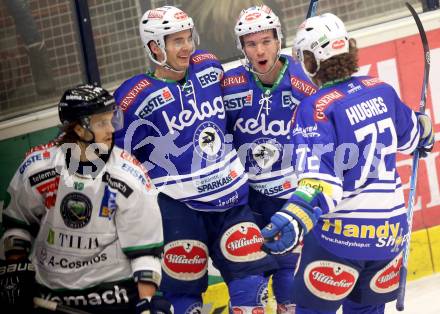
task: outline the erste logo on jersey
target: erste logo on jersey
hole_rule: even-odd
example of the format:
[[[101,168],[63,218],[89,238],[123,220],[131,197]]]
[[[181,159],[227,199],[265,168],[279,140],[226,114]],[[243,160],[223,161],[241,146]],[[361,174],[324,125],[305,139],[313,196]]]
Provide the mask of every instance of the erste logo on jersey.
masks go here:
[[[229,260],[235,262],[244,262],[255,261],[264,258],[267,254],[260,250],[264,240],[258,227],[256,224],[249,222],[244,222],[233,226],[226,230],[224,234],[222,235],[220,244],[223,255]]]
[[[148,175],[147,177],[145,173],[137,170],[132,166],[124,162],[121,168],[128,173],[129,173],[143,185],[149,190],[151,189],[151,181]]]
[[[158,90],[150,94],[141,104],[134,113],[141,118],[145,118],[152,114],[156,110],[174,101],[175,99],[173,95],[168,87],[163,88]]]
[[[343,98],[343,94],[337,90],[333,90],[333,91],[327,93],[316,100],[314,106],[315,106],[314,115],[314,120],[317,121],[327,121],[327,118],[324,112],[333,102],[339,99]]]
[[[376,274],[373,277],[370,282],[370,287],[374,292],[379,293],[387,293],[395,290],[399,287],[400,275],[400,271],[402,264],[403,254],[402,252],[397,256],[388,264]]]
[[[293,110],[300,102],[300,100],[296,99],[293,95],[291,91],[282,91],[282,106]]]
[[[221,129],[215,123],[211,122],[203,122],[196,130],[193,139],[193,143],[196,151],[203,159],[212,161],[216,160],[222,156],[224,152],[224,135]]]
[[[346,265],[331,261],[322,260],[310,263],[306,268],[304,272],[304,279],[306,287],[315,295],[320,298],[331,301],[343,300],[353,289],[358,278],[359,274],[357,270]]]
[[[253,94],[253,90],[250,90],[242,92],[233,94],[225,95],[223,98],[224,103],[226,110],[232,111],[235,110],[239,110],[247,106],[247,107],[252,106]]]
[[[311,84],[295,76],[291,76],[290,79],[292,87],[304,94],[309,96],[315,93],[316,93],[316,88]]]
[[[169,243],[164,246],[164,250],[163,257],[161,261],[163,270],[171,277],[180,280],[185,280],[189,281],[198,279],[204,276],[207,271],[208,265],[208,248],[203,242],[195,240],[177,240]]]
[[[222,81],[221,80],[221,85],[223,88],[233,86],[237,86],[242,85],[247,83],[248,81],[245,75],[243,74],[239,74],[241,75],[235,76],[224,77]]]
[[[23,163],[20,167],[19,170],[20,174],[23,174],[24,172],[27,168],[28,167],[35,162],[36,162],[49,159],[50,157],[50,153],[49,151],[45,151],[42,153],[35,154],[31,156],[26,160]]]
[[[196,73],[196,77],[197,77],[199,82],[203,89],[219,82],[222,76],[223,72],[220,68],[210,67],[208,68]]]
[[[252,165],[262,170],[270,169],[275,162],[279,160],[282,153],[282,145],[274,139],[270,138],[259,138],[253,142],[249,151],[250,159]]]
[[[134,87],[130,89],[131,90],[127,93],[125,95],[119,103],[120,108],[125,112],[133,103],[139,94],[146,88],[147,88],[152,85],[151,82],[146,79],[142,79],[134,85]]]

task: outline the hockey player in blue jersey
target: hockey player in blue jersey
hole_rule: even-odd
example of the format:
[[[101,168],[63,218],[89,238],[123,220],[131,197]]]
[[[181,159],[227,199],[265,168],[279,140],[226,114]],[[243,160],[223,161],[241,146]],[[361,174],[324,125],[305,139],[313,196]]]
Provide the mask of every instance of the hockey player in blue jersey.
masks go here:
[[[262,228],[270,222],[270,217],[282,207],[295,189],[297,181],[292,164],[291,138],[290,131],[293,111],[302,99],[313,94],[317,90],[302,70],[301,64],[288,55],[281,55],[282,30],[279,19],[269,7],[264,5],[251,7],[242,11],[235,26],[235,32],[238,48],[244,55],[244,64],[226,72],[222,82],[225,106],[227,114],[228,129],[233,135],[234,145],[239,153],[249,177],[250,187],[249,204],[257,219],[258,224]],[[277,313],[294,313],[294,306],[290,293],[293,282],[293,274],[299,254],[291,252],[286,255],[276,257],[277,269],[272,278],[274,294],[277,301]]]
[[[276,255],[294,248],[302,235],[304,240],[298,271],[295,275],[292,296],[297,306],[296,313],[334,313],[343,304],[343,313],[383,313],[385,304],[395,299],[399,281],[399,272],[402,262],[402,247],[407,238],[408,229],[402,184],[396,169],[396,152],[410,153],[417,149],[425,154],[433,148],[434,136],[430,119],[426,115],[415,113],[401,101],[393,88],[379,79],[366,76],[352,76],[357,70],[357,52],[355,40],[350,39],[342,21],[334,15],[329,13],[310,18],[300,26],[294,42],[294,51],[307,73],[319,87],[318,92],[302,101],[296,111],[293,122],[292,136],[297,154],[298,187],[284,207],[271,218],[271,223],[263,231],[266,248]]]
[[[248,195],[247,176],[235,150],[225,139],[226,117],[220,83],[224,71],[215,55],[206,51],[195,50],[196,35],[192,19],[179,9],[171,6],[165,6],[145,12],[140,22],[141,39],[152,62],[156,65],[153,72],[137,75],[124,82],[115,92],[115,98],[124,111],[125,130],[116,135],[116,143],[130,151],[143,163],[149,166],[149,174],[160,192],[158,200],[163,219],[165,244],[162,262],[163,280],[160,288],[173,303],[176,313],[200,313],[202,304],[201,293],[207,289],[208,256],[212,259],[228,286],[232,308],[241,313],[255,313],[261,310],[267,287],[267,279],[261,274],[272,267],[272,258],[261,250],[263,239],[252,214],[247,205]]]

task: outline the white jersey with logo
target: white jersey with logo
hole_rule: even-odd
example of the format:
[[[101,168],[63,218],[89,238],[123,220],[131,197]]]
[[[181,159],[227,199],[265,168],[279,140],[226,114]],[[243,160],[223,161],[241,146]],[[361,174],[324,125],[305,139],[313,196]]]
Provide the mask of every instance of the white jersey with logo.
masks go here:
[[[100,160],[102,167],[94,179],[91,175],[82,175],[69,171],[66,165],[65,150],[52,143],[32,149],[15,174],[8,189],[10,201],[5,210],[3,222],[8,228],[4,237],[12,235],[19,237],[30,233],[35,239],[32,247],[31,260],[35,266],[37,282],[51,289],[81,289],[130,278],[135,271],[151,271],[152,276],[159,284],[161,273],[159,257],[163,244],[162,222],[156,199],[156,193],[151,188],[150,180],[136,159],[121,149],[114,147],[107,162]],[[71,161],[70,168],[75,168]]]

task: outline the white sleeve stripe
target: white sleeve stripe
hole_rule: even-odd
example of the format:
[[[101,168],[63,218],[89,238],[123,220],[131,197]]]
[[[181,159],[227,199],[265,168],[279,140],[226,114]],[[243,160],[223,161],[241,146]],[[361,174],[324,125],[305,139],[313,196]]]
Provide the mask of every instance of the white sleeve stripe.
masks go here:
[[[347,213],[332,212],[321,216],[320,219],[329,218],[357,218],[380,219],[385,219],[394,217],[402,215],[406,215],[407,211],[405,206],[401,205],[403,206],[399,208],[397,208],[393,211],[389,212],[358,212],[354,210],[353,212]]]
[[[390,190],[395,191],[399,186],[401,183],[400,177],[397,181],[396,179],[397,182],[390,182],[384,183],[386,182],[381,182],[373,183],[361,188],[357,189],[353,191],[344,191],[343,194],[343,199],[353,196],[357,195],[363,192],[369,191],[380,190],[385,190],[383,191]]]

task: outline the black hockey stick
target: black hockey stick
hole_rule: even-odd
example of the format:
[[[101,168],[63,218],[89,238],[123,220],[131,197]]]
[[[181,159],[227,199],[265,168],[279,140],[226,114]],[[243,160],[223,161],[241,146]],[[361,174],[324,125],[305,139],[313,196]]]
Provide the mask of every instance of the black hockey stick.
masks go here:
[[[315,16],[317,11],[318,1],[320,0],[311,0],[309,6],[306,18],[309,18]]]
[[[60,304],[56,302],[37,297],[34,297],[33,301],[35,306],[38,307],[55,312],[61,313],[72,314],[91,314],[91,313],[81,310],[68,306]]]
[[[410,182],[410,189],[407,214],[408,228],[408,235],[405,243],[403,259],[400,274],[400,278],[397,298],[396,307],[398,311],[404,311],[404,302],[406,286],[407,268],[410,244],[415,197],[416,193],[417,175],[419,156],[419,152],[416,150],[413,155],[412,172]],[[419,107],[419,112],[423,113],[425,112],[430,66],[430,51],[425,31],[421,21],[417,13],[409,3],[406,3],[407,8],[409,9],[417,25],[423,47],[424,55],[424,72],[421,95]]]

